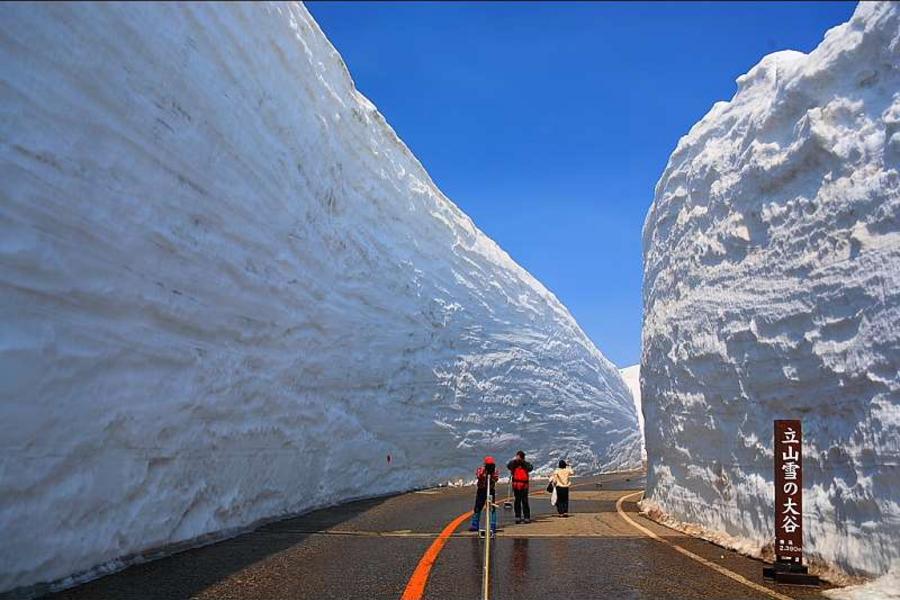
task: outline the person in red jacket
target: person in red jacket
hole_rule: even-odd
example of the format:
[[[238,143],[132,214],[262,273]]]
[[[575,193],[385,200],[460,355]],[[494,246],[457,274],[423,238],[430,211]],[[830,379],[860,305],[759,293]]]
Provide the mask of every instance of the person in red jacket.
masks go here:
[[[476,470],[476,476],[477,482],[475,502],[472,519],[469,531],[475,532],[479,530],[481,514],[489,495],[492,504],[494,502],[495,496],[495,485],[499,477],[494,459],[490,456],[484,457],[484,464]],[[491,529],[492,533],[496,532],[496,517],[495,510],[492,506],[491,511]]]
[[[513,491],[515,500],[514,504],[515,514],[515,521],[517,524],[521,523],[524,516],[524,523],[530,523],[530,508],[528,499],[529,481],[529,474],[533,469],[533,465],[525,460],[525,452],[520,450],[516,453],[516,458],[510,461],[506,466],[511,473],[511,484]]]

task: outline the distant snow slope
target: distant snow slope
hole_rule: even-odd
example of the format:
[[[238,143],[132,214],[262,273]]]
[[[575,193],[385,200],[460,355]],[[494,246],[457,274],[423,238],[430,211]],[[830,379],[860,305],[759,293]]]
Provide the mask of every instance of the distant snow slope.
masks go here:
[[[521,447],[543,468],[566,453],[582,473],[639,465],[640,441],[633,403],[615,367],[595,348],[560,302],[446,199],[376,109],[357,92],[340,57],[302,6],[282,4],[31,4],[0,7],[0,318],[0,441],[0,590],[54,580],[135,553],[346,499],[469,477],[486,452],[505,460]]]
[[[788,51],[771,54],[738,80],[738,90],[731,102],[720,102],[681,139],[657,185],[655,199],[644,227],[643,402],[650,469],[646,507],[657,506],[680,520],[727,533],[759,549],[773,541],[772,422],[775,418],[802,418],[805,432],[805,521],[807,550],[812,558],[860,575],[884,573],[900,555],[900,174],[900,4],[860,3],[851,21],[828,32],[822,44],[809,55]]]
[[[632,396],[637,414],[639,427],[642,434],[642,457],[646,459],[646,452],[643,441],[644,419],[641,404],[640,373],[640,364],[620,369],[619,372]]]

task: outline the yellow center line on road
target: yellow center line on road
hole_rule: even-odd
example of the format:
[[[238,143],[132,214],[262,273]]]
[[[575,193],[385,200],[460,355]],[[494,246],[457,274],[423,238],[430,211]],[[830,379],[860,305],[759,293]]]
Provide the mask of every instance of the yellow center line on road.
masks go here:
[[[400,600],[421,600],[432,569],[447,540],[454,535],[455,530],[467,519],[472,516],[474,512],[470,511],[457,517],[446,526],[427,550],[420,560],[403,593]],[[534,496],[549,494],[543,489],[529,495]],[[590,481],[569,486],[573,488],[590,484]],[[395,536],[412,537],[417,534],[399,534]],[[502,501],[507,502],[514,498],[509,496]],[[794,600],[788,598],[785,600]],[[383,536],[387,537],[392,534]]]
[[[473,515],[472,510],[460,515],[448,524],[431,545],[422,557],[408,583],[400,600],[421,600],[432,568],[448,539],[463,522]]]
[[[428,578],[431,574],[431,570],[448,539],[452,537],[457,528],[467,519],[473,515],[472,511],[460,515],[447,524],[419,561],[418,565],[407,583],[400,600],[420,600],[425,593],[425,587],[428,583]],[[395,532],[384,535],[382,537],[418,537],[416,533],[411,534]],[[528,495],[537,496],[547,494],[546,488]],[[572,484],[571,488],[575,488],[584,485],[590,485],[590,482]],[[508,502],[514,498],[508,495],[502,502]],[[794,600],[783,596],[780,600]]]
[[[427,550],[420,560],[403,593],[400,600],[421,600],[423,595],[432,569],[439,555],[447,541],[462,523],[473,515],[473,511],[469,511],[457,517],[446,526]]]
[[[682,554],[737,582],[777,600],[795,600],[790,597],[754,582],[720,565],[698,555],[661,537],[638,523],[634,520],[623,510],[622,505],[625,499],[644,493],[640,491],[620,497],[616,504],[617,513],[628,523],[649,537],[667,545]]]

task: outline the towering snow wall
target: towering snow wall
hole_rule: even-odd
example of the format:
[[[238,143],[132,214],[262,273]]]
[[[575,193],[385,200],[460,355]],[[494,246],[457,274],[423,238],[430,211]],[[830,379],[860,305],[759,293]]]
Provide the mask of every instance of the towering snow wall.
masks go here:
[[[52,5],[34,3],[0,7],[0,318],[0,441],[0,590],[54,580],[124,556],[345,499],[469,477],[485,452],[505,459],[521,447],[542,467],[566,453],[584,472],[639,465],[640,443],[632,401],[614,366],[593,346],[561,303],[448,201],[374,107],[357,92],[341,58],[302,6],[251,4]]]
[[[644,229],[643,403],[650,468],[647,507],[659,507],[675,518],[728,534],[759,552],[773,537],[772,422],[775,418],[802,418],[804,427],[805,527],[807,549],[812,558],[857,574],[885,572],[900,556],[900,209],[900,4],[861,3],[850,22],[831,30],[813,53],[781,52],[769,56],[740,79],[732,101],[719,103],[681,139],[661,178]]]

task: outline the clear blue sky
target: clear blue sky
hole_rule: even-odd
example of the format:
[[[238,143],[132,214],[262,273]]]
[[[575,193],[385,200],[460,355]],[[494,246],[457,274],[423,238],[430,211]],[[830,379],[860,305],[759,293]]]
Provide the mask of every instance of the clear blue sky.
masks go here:
[[[639,362],[642,303],[641,229],[657,180],[679,138],[717,101],[730,99],[736,88],[734,80],[772,51],[787,49],[810,51],[820,42],[826,30],[849,19],[855,3],[622,3],[351,3],[311,2],[306,5],[346,61],[359,89],[373,101],[445,193],[483,230],[559,297],[603,353],[621,367]]]

